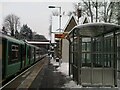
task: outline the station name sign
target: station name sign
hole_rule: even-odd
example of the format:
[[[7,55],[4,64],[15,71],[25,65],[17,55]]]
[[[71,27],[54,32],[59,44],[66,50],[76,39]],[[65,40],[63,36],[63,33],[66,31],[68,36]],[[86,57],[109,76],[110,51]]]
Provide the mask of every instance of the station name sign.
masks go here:
[[[65,34],[64,33],[62,34],[55,34],[55,38],[61,38],[61,39],[65,38]]]

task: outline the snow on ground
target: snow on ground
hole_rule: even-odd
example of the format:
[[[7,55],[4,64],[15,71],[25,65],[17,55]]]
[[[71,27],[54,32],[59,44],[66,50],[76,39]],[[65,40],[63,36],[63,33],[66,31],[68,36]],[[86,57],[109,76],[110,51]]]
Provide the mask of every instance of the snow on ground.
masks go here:
[[[57,68],[58,71],[65,75],[69,75],[69,63],[61,63],[61,66]]]
[[[64,75],[68,76],[69,70],[69,63],[67,63],[61,62],[63,63],[57,62],[53,59],[51,59],[51,63],[55,66],[58,66],[57,71],[62,73]]]
[[[62,88],[82,88],[82,86],[76,84],[76,82],[73,81],[71,78],[71,77],[69,77],[69,63],[62,62],[61,64],[59,64],[59,62],[56,62],[56,60],[55,60],[53,58],[51,59],[51,64],[53,64],[54,66],[57,66],[58,68],[56,68],[57,70],[56,72],[60,72],[67,77],[66,78],[69,78],[70,81],[64,84],[64,86]],[[120,83],[120,80],[117,82]],[[117,86],[120,87],[120,84]],[[59,66],[59,65],[61,65]],[[120,90],[120,88],[119,89]]]
[[[61,88],[81,88],[81,86],[76,84],[77,83],[73,81],[69,76],[69,63],[62,62],[60,66],[59,65],[59,62],[57,62],[53,59],[51,59],[51,63],[55,66],[59,66],[58,69],[57,67],[57,72],[60,72],[67,77],[65,78],[69,78],[70,81],[64,84],[65,85]]]
[[[59,64],[60,63],[56,62],[56,60],[52,58],[50,61],[51,64],[53,64],[53,66],[59,66]]]
[[[65,86],[61,88],[81,88],[83,86],[77,85],[72,79],[71,81],[63,85]]]

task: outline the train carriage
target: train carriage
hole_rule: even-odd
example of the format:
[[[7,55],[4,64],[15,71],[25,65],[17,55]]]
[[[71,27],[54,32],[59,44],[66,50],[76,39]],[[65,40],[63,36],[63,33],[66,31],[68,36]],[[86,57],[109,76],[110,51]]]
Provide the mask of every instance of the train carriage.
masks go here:
[[[27,56],[26,57],[26,62],[27,60],[26,66],[32,65],[35,61],[35,55],[34,57],[35,51],[36,46],[35,48],[35,46],[30,44],[26,44],[26,52]]]
[[[20,70],[21,68],[22,63],[21,65],[22,59],[21,57],[23,57],[21,55],[23,45],[24,47],[24,42],[18,40],[5,35],[0,35],[2,39],[2,72],[3,78],[9,77],[10,76],[14,74]]]
[[[2,53],[0,53],[0,57],[1,63],[0,61],[1,66],[1,70],[2,80],[4,80],[24,70],[41,59],[44,56],[39,54],[42,54],[39,52],[44,52],[42,51],[41,51],[40,47],[38,47],[34,45],[28,44],[28,43],[21,40],[18,40],[9,36],[1,34],[0,35],[1,42],[0,45],[0,49]],[[0,81],[1,83],[1,79]]]

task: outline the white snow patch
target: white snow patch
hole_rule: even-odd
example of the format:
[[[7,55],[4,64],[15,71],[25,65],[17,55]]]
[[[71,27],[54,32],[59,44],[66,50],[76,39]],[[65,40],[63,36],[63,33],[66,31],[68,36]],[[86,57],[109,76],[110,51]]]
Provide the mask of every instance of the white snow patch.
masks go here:
[[[52,58],[50,61],[51,64],[53,64],[53,66],[59,66],[59,62],[56,62],[56,60]]]
[[[57,68],[58,71],[67,76],[66,77],[66,78],[70,78],[69,75],[69,63],[64,63],[66,62],[62,63],[60,67]],[[72,80],[70,80],[67,84],[66,82],[62,88],[81,88],[82,86],[75,84],[77,83]]]
[[[65,74],[66,78],[72,78],[70,77],[69,76],[69,63],[62,62],[60,66],[59,65],[59,62],[56,62],[52,57],[51,62],[52,65],[53,63],[53,66],[57,66],[56,65],[60,67],[57,68],[57,71],[53,71],[56,72],[61,72],[64,76]],[[61,88],[81,88],[82,86],[75,84],[77,83],[72,80],[68,81],[70,82],[65,83],[63,87]]]
[[[61,66],[56,69],[61,72],[63,74],[67,76],[69,72],[69,63],[61,63]]]
[[[77,85],[72,79],[71,81],[63,85],[65,86],[61,88],[81,88],[83,86]]]

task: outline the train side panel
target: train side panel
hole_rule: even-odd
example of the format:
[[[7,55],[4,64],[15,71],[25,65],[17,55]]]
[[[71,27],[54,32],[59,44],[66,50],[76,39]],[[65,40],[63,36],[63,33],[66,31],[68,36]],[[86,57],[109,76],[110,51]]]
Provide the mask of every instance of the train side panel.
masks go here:
[[[7,65],[6,70],[6,76],[9,76],[14,74],[19,71],[21,66],[21,64],[20,60],[21,62],[20,57],[20,44],[11,42],[12,41],[8,41],[8,60],[6,62],[6,67]]]
[[[8,78],[9,76],[17,74],[19,72],[20,72],[33,64],[39,60],[40,60],[44,53],[43,52],[41,49],[41,48],[38,47],[27,43],[23,41],[15,39],[11,37],[4,35],[0,35],[0,37],[2,40],[2,42],[0,46],[2,46],[2,80]]]
[[[4,76],[5,78],[14,74],[19,71],[21,66],[21,64],[20,60],[21,62],[20,57],[20,44],[16,42],[18,41],[14,41],[14,42],[10,40],[5,40],[4,44],[6,44],[6,48],[5,46],[6,50],[5,57],[6,58],[4,63],[4,67],[5,75]]]
[[[26,45],[25,44],[21,44],[21,45],[20,49],[21,47],[20,52],[21,65],[21,70],[25,68],[26,60],[26,51],[25,53],[26,49]]]
[[[34,57],[35,59],[34,54],[35,54],[34,49],[35,47],[31,45],[30,46],[30,53],[29,51],[30,55],[30,64],[31,66],[34,62]]]
[[[2,37],[2,78],[5,78],[6,74],[6,61],[8,54],[7,43],[6,39],[3,39]]]

